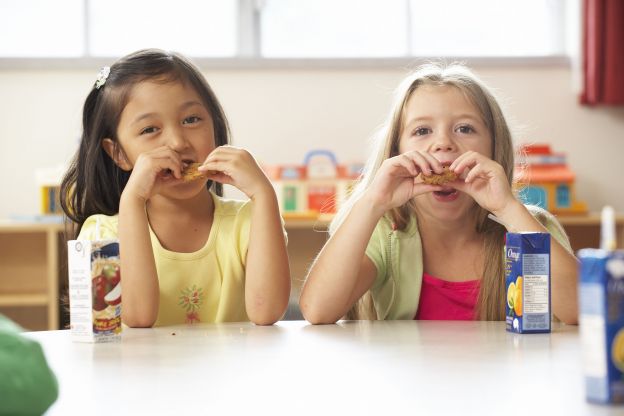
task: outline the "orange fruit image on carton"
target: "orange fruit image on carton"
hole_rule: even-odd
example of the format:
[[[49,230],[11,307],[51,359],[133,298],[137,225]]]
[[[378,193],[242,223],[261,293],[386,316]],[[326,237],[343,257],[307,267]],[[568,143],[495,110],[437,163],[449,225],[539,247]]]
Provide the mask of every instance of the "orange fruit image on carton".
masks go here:
[[[523,281],[522,276],[518,276],[515,286],[515,292],[513,306],[516,315],[518,316],[522,316],[522,303]]]

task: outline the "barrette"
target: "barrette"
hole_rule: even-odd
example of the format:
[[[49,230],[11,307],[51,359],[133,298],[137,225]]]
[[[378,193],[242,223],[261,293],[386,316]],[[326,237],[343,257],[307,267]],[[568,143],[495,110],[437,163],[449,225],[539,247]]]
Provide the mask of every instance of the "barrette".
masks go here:
[[[104,85],[110,73],[110,67],[106,66],[102,68],[101,68],[96,79],[95,86],[96,89],[98,89]]]

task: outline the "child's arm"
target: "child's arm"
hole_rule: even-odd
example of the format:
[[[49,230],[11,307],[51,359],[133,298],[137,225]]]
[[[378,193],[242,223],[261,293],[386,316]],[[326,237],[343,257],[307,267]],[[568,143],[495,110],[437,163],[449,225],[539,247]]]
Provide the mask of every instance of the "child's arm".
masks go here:
[[[159,285],[149,232],[149,226],[145,210],[145,201],[127,194],[124,192],[120,201],[118,231],[120,244],[121,278],[123,302],[123,322],[130,327],[152,327],[156,321],[159,305]]]
[[[246,267],[245,300],[247,313],[251,321],[259,325],[269,325],[279,320],[283,315],[288,305],[291,285],[287,251],[277,199],[272,186],[268,183],[266,188],[254,195],[251,202],[252,209],[250,233]]]
[[[334,323],[347,313],[352,306],[372,285],[377,273],[376,267],[370,259],[365,255],[365,251],[375,226],[385,212],[375,206],[374,202],[366,194],[356,202],[344,221],[330,238],[320,252],[310,270],[300,296],[300,307],[304,318],[313,324],[325,324]]]
[[[552,284],[551,297],[553,314],[560,320],[567,324],[578,324],[578,295],[577,291],[578,277],[578,261],[575,256],[560,244],[557,239],[551,237],[551,280]],[[510,204],[493,213],[510,227],[508,231],[513,232],[526,231],[549,232],[519,201],[515,200]]]
[[[422,172],[431,173],[432,169],[438,173],[442,172],[442,165],[430,155],[417,152],[410,152],[385,160],[370,186],[355,204],[342,223],[323,248],[310,270],[300,298],[300,307],[305,318],[313,324],[333,323],[345,315],[352,306],[372,285],[377,274],[376,265],[364,254],[376,224],[387,211],[403,204],[416,195],[441,189],[437,186],[423,184],[418,175]]]
[[[211,153],[200,170],[205,171],[213,170],[218,172],[207,176],[219,182],[235,186],[249,197],[252,208],[249,245],[246,261],[245,284],[245,302],[248,318],[257,325],[269,325],[279,320],[285,312],[288,305],[291,281],[286,246],[276,195],[270,182],[249,152],[230,146],[220,146]]]
[[[149,231],[149,226],[146,210],[146,203],[151,197],[159,192],[162,181],[159,177],[162,171],[169,169],[176,178],[181,178],[181,162],[179,154],[167,147],[163,146],[153,151],[141,154],[136,162],[129,180],[121,196],[119,212],[118,233],[120,242],[121,278],[123,302],[122,322],[131,327],[152,327],[157,320],[159,306],[159,284]]]
[[[494,161],[476,152],[467,152],[454,161],[450,168],[460,175],[464,170],[468,171],[465,181],[458,181],[448,184],[462,191],[468,193],[480,206],[496,215],[502,222],[508,225],[508,231],[512,232],[525,231],[548,232],[546,228],[514,197],[501,166]],[[555,239],[551,238],[552,309],[555,316],[563,322],[569,324],[578,324],[578,308],[577,285],[578,262],[576,258]]]

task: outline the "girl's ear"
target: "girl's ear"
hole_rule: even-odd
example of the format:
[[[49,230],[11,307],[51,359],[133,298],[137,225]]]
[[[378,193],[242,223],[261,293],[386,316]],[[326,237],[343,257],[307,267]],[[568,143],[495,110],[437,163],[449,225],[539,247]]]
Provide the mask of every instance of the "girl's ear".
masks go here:
[[[102,147],[105,151],[119,168],[125,171],[131,171],[133,167],[121,147],[118,143],[109,138],[105,138],[102,142]]]

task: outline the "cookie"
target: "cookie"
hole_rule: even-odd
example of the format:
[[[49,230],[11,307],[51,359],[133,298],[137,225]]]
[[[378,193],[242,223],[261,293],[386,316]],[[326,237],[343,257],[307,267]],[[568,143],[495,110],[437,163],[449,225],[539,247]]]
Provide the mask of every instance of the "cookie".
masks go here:
[[[436,185],[442,185],[455,180],[458,178],[458,175],[454,172],[450,170],[446,165],[442,174],[433,174],[429,176],[421,175],[422,177],[423,183],[427,184]]]

